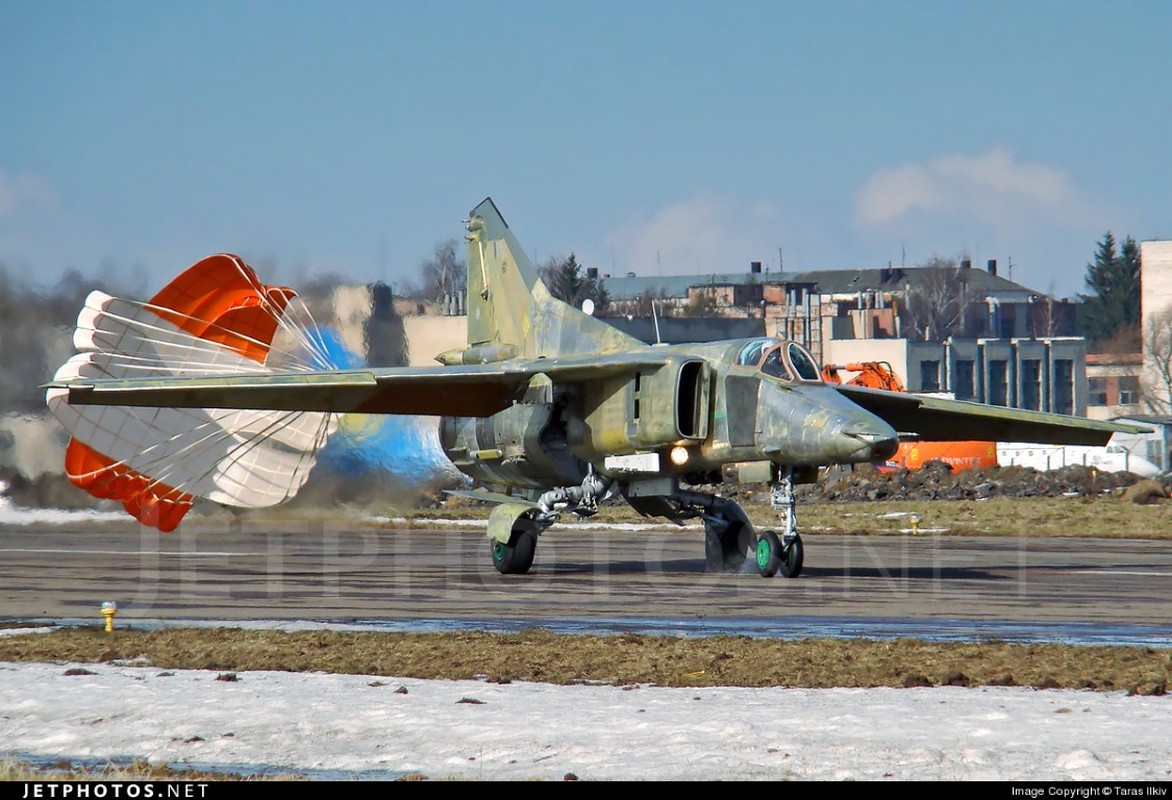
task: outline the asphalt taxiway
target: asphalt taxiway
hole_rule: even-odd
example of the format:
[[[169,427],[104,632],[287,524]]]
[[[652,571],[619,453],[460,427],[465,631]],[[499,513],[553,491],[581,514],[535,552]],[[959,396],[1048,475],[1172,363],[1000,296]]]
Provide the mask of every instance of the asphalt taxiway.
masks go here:
[[[746,633],[752,635],[936,635],[945,638],[979,637],[1133,642],[1172,647],[1172,543],[1154,540],[999,537],[805,535],[806,567],[798,579],[705,573],[700,530],[606,530],[554,527],[541,538],[531,574],[502,576],[491,566],[483,530],[388,530],[347,520],[302,522],[186,525],[169,535],[134,525],[31,525],[0,528],[0,616],[9,620],[99,620],[100,603],[115,600],[120,624],[187,620],[268,621],[314,620],[391,627],[440,627],[512,628],[538,624],[557,629]]]

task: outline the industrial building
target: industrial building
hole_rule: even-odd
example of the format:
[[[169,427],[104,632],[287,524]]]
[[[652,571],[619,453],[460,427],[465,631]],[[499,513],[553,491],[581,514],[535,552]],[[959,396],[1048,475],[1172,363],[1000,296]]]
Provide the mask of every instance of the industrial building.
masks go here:
[[[958,267],[887,268],[855,270],[829,270],[794,273],[763,272],[755,261],[749,272],[665,277],[605,277],[615,324],[628,329],[654,305],[658,315],[675,317],[674,339],[662,335],[667,326],[659,326],[661,341],[681,341],[714,338],[722,320],[752,322],[756,330],[745,333],[743,325],[726,325],[729,336],[763,334],[802,341],[823,363],[840,364],[863,361],[886,361],[910,390],[952,392],[957,398],[1026,409],[1081,415],[1088,411],[1086,340],[1075,335],[1074,304],[1054,300],[999,275],[996,261],[990,260],[982,270],[963,260]],[[700,336],[689,320],[705,327],[709,335]]]

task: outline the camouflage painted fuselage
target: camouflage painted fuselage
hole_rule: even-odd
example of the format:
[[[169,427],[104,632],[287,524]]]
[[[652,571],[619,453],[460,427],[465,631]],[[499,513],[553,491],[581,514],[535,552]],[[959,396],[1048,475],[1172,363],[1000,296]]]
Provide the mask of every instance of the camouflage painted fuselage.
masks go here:
[[[819,380],[768,375],[756,364],[742,364],[741,354],[755,344],[784,349],[790,343],[762,339],[653,347],[662,364],[585,383],[558,384],[536,379],[520,403],[487,418],[443,418],[440,436],[447,455],[464,472],[489,484],[538,489],[580,481],[590,463],[602,474],[623,480],[670,476],[691,483],[770,479],[771,465],[809,466],[870,461],[888,456],[896,446],[896,431]]]
[[[597,368],[581,375],[535,375],[516,404],[488,417],[444,417],[440,439],[449,458],[469,476],[499,487],[539,489],[581,481],[589,464],[601,474],[624,481],[663,477],[701,483],[771,474],[770,465],[812,466],[873,460],[893,453],[897,435],[890,426],[823,383],[817,371],[800,370],[786,358],[793,344],[765,339],[667,346],[645,344],[551,296],[490,199],[472,211],[468,225],[468,349],[441,354],[439,361],[448,364],[497,363],[507,370],[509,363],[580,356],[596,359]],[[777,351],[774,370],[765,366],[769,350]]]

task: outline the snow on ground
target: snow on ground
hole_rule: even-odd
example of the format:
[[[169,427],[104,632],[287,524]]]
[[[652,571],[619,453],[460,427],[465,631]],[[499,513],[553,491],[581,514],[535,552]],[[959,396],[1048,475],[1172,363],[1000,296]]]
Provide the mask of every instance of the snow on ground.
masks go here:
[[[209,671],[167,671],[142,665],[84,665],[91,674],[67,675],[69,664],[0,664],[0,757],[93,760],[144,758],[156,763],[255,772],[302,770],[317,778],[391,778],[406,774],[491,780],[563,779],[569,772],[584,780],[698,779],[1167,781],[1172,778],[1172,697],[1129,697],[1124,694],[1013,688],[845,689],[658,688],[643,686],[513,684],[269,672],[239,672],[233,681]]]
[[[15,505],[10,498],[4,495],[7,485],[0,480],[0,525],[13,526],[44,524],[56,524],[60,525],[101,522],[125,522],[131,518],[123,511],[77,510],[50,508],[29,508]]]

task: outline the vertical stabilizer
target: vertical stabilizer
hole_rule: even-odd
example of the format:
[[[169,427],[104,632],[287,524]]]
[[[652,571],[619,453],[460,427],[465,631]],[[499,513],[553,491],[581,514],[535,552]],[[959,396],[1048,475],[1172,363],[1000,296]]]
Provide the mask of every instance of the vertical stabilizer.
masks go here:
[[[484,352],[507,353],[522,357],[548,357],[576,353],[604,353],[641,346],[641,342],[611,326],[553,297],[549,292],[491,199],[487,198],[471,211],[468,223],[467,284],[468,345]]]

